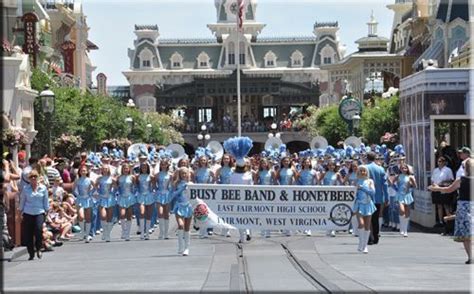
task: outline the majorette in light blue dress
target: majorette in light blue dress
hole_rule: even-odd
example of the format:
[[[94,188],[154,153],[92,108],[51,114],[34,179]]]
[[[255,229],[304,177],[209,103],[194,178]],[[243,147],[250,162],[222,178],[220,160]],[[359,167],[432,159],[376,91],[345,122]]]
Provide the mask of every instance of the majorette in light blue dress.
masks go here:
[[[184,218],[190,218],[193,214],[193,210],[188,198],[185,193],[187,182],[183,181],[182,181],[178,183],[178,184],[175,191],[173,193],[173,197],[176,197],[176,201],[174,206],[173,209],[173,213],[180,216]]]
[[[272,176],[270,170],[265,169],[258,172],[258,185],[271,185],[272,183]]]
[[[207,183],[211,183],[212,179],[211,178],[210,169],[208,168],[198,168],[196,171],[195,177],[196,179],[196,183],[206,184]]]
[[[143,173],[138,176],[138,182],[137,189],[138,187],[137,196],[137,203],[146,205],[150,205],[154,203],[155,201],[155,197],[153,193],[152,188],[151,176],[148,174],[143,174]]]
[[[282,185],[293,185],[293,170],[290,168],[283,168],[280,170],[279,179],[279,184]]]
[[[109,208],[112,207],[116,205],[116,200],[115,193],[112,183],[113,185],[113,180],[111,176],[101,176],[98,180],[99,207]]]
[[[337,175],[335,172],[331,171],[327,171],[324,176],[322,183],[322,185],[327,186],[331,186],[338,185]]]
[[[353,208],[353,212],[365,216],[369,216],[373,214],[376,210],[372,197],[376,196],[375,195],[375,189],[371,189],[369,186],[369,180],[357,179],[356,186],[362,186],[357,191],[355,200]]]
[[[400,174],[398,178],[397,187],[398,185],[397,197],[396,195],[398,203],[409,205],[414,202],[414,199],[412,195],[411,190],[409,186],[409,176],[408,176],[404,174]]]
[[[171,175],[166,171],[161,171],[157,174],[156,191],[156,202],[157,202],[162,205],[165,205],[169,203],[171,199]]]
[[[305,169],[303,170],[302,170],[298,179],[298,185],[315,185],[315,177],[316,173],[314,170],[310,169]]]
[[[124,208],[128,208],[136,203],[136,198],[134,194],[134,185],[133,180],[131,175],[122,175],[121,177],[120,175],[118,182],[119,192],[118,203],[120,207]]]
[[[85,209],[92,208],[93,204],[92,189],[92,181],[88,177],[82,176],[77,181],[75,189],[74,194],[76,197],[76,202],[78,206]]]
[[[224,166],[220,168],[220,173],[218,181],[219,184],[230,184],[230,179],[233,172],[231,168],[228,166]]]
[[[356,186],[357,180],[357,176],[356,172],[353,172],[349,174],[348,182],[350,186]]]

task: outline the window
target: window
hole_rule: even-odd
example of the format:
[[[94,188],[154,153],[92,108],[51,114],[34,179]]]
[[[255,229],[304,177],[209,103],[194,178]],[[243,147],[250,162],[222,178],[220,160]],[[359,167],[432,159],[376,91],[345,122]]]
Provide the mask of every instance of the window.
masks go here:
[[[234,65],[235,63],[235,44],[233,42],[229,42],[228,45],[228,64],[230,65]]]
[[[292,67],[301,67],[303,63],[303,58],[304,58],[302,53],[298,50],[297,50],[293,52],[291,56],[291,63]]]
[[[239,61],[241,65],[244,64],[242,65],[246,64],[246,59],[245,56],[246,58],[245,50],[246,52],[246,47],[244,42],[240,42],[239,51]]]
[[[199,123],[207,122],[212,121],[213,117],[212,116],[212,108],[203,108],[199,109]]]
[[[151,50],[147,48],[144,48],[144,49],[140,51],[139,57],[140,63],[140,68],[144,69],[153,67],[152,66],[152,64],[153,54]]]
[[[276,61],[276,56],[272,51],[268,51],[265,55],[264,57],[265,63],[265,67],[275,67]]]
[[[171,56],[170,60],[172,69],[176,69],[183,68],[183,57],[177,52],[176,52]]]
[[[146,97],[142,97],[138,99],[138,106],[141,111],[148,112],[152,112],[156,111],[156,99],[153,97],[148,96]]]
[[[202,52],[198,55],[197,60],[198,68],[209,68],[209,57],[207,53],[206,52]]]
[[[275,117],[276,115],[276,107],[264,107],[263,110],[263,116],[264,118],[269,117]]]
[[[336,57],[336,52],[333,47],[328,44],[326,44],[321,51],[320,55],[321,55],[322,64],[331,64]]]

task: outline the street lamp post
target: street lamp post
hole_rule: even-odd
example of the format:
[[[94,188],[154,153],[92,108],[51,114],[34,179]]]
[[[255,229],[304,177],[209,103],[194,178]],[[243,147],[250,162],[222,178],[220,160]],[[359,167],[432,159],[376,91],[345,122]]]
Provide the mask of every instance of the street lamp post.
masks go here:
[[[204,123],[201,127],[201,132],[197,135],[197,139],[201,146],[204,147],[205,147],[206,143],[205,145],[206,141],[207,141],[211,139],[211,135],[209,134],[207,130],[207,127]]]
[[[270,133],[268,134],[268,138],[270,138],[274,137],[279,138],[281,137],[281,133],[277,132],[277,125],[276,123],[272,123],[270,126]]]
[[[152,128],[152,124],[148,123],[146,126],[146,130],[147,140],[150,141]],[[150,143],[149,141],[148,143]]]
[[[359,114],[357,113],[352,116],[352,134],[354,137],[357,133],[357,129],[359,129],[360,122],[361,118]]]
[[[376,80],[380,80],[381,78],[382,77],[380,72],[371,72],[368,78],[366,78],[367,83],[368,82],[371,82],[371,86],[372,86],[371,90],[370,99],[371,99],[371,103],[374,103],[375,90],[375,86],[374,84]]]
[[[127,132],[128,130],[127,134],[128,132],[128,138],[131,139],[131,135],[133,127],[133,119],[129,114],[125,119],[126,124],[127,122],[128,127]]]
[[[52,144],[51,140],[52,135],[51,134],[52,128],[51,124],[55,106],[55,94],[49,89],[49,85],[46,85],[44,90],[41,92],[39,96],[41,99],[43,111],[46,115],[48,122],[48,153],[52,158]]]

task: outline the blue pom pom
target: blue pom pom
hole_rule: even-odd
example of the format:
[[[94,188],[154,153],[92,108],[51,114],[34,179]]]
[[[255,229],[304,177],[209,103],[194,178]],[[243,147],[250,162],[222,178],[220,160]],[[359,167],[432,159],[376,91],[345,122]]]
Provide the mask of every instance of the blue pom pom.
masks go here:
[[[108,150],[107,146],[103,146],[102,151],[103,154],[108,154]]]
[[[249,152],[253,146],[253,141],[248,137],[235,137],[233,138],[227,139],[224,143],[224,147],[225,151],[233,156],[236,160],[239,159],[243,159]]]
[[[279,148],[280,153],[282,153],[286,151],[287,149],[286,144],[281,144]]]

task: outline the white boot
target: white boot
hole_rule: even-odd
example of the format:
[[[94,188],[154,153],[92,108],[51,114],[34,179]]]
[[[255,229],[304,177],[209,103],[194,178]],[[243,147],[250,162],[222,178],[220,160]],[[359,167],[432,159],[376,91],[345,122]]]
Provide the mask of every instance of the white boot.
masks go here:
[[[364,230],[364,243],[363,243],[364,245],[363,250],[362,252],[366,254],[368,253],[368,248],[367,246],[370,235],[370,230]]]
[[[382,225],[383,223],[383,217],[379,217],[378,219],[379,223],[379,232],[381,232]]]
[[[126,223],[126,230],[125,241],[130,241],[130,237],[132,222],[131,220],[127,220],[125,221]]]
[[[408,227],[410,219],[408,216],[406,219],[405,217],[404,224],[405,225],[404,232],[404,237],[408,237]]]
[[[103,240],[103,242],[106,238],[107,230],[107,222],[105,220],[101,220],[101,226],[103,230],[102,237],[101,235],[101,240]]]
[[[151,224],[150,220],[145,219],[144,222],[144,238],[145,240],[149,240],[149,232],[150,222]]]
[[[127,228],[126,221],[127,220],[123,219],[121,221],[121,239],[125,239],[126,237],[126,230]]]
[[[364,248],[365,232],[365,230],[361,229],[363,230],[358,230],[358,239],[359,237],[358,251],[361,252]]]
[[[178,253],[180,256],[183,252],[184,248],[184,232],[183,230],[179,230],[177,231],[178,247]]]
[[[159,234],[158,239],[160,240],[164,239],[164,220],[163,218],[159,218]]]
[[[91,223],[87,223],[86,221],[85,226],[85,237],[86,235],[85,243],[89,243],[92,239],[92,238],[89,234],[91,227]]]
[[[404,235],[405,231],[405,218],[404,216],[400,216],[400,235]]]
[[[183,256],[188,256],[189,254],[190,237],[190,233],[189,231],[185,231],[184,234],[184,247]]]
[[[140,221],[139,229],[140,233],[140,239],[143,240],[145,239],[145,234],[144,230],[145,226],[145,220],[142,218]]]
[[[351,220],[352,228],[353,232],[351,233],[355,236],[358,236],[359,234],[358,226],[358,222],[357,218],[353,216]]]
[[[78,235],[79,240],[85,239],[83,238],[86,236],[85,231],[85,222],[83,221],[79,221],[78,223],[81,230],[79,234]]]
[[[169,233],[168,235],[169,229],[169,219],[163,219],[164,223],[164,239],[169,239]]]
[[[113,228],[113,222],[107,222],[106,227],[107,228],[105,240],[106,242],[110,242],[111,240],[111,236],[110,236],[112,228]]]

